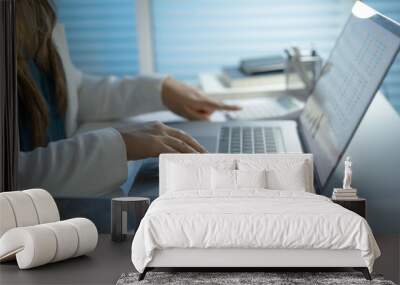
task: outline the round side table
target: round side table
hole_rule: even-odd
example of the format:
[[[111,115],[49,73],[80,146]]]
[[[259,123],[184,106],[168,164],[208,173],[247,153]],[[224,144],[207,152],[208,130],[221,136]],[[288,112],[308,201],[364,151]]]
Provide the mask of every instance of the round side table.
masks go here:
[[[111,237],[113,241],[121,241],[125,240],[127,236],[131,232],[128,232],[128,226],[134,225],[136,230],[141,220],[144,216],[150,204],[150,199],[142,197],[119,197],[111,199]]]

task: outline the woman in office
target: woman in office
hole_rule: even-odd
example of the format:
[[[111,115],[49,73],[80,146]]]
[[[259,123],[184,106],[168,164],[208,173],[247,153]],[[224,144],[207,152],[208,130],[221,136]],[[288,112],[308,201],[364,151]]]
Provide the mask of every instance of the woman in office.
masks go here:
[[[161,153],[201,153],[205,151],[202,146],[187,134],[158,122],[140,126],[134,125],[116,128],[108,128],[76,134],[77,129],[83,124],[89,122],[121,119],[142,113],[160,110],[166,108],[186,118],[196,120],[206,120],[216,110],[233,110],[238,109],[207,98],[196,90],[169,77],[153,76],[140,76],[132,78],[98,77],[85,74],[75,68],[71,62],[62,25],[56,23],[56,16],[52,3],[47,0],[16,0],[17,31],[17,65],[19,112],[20,152],[18,178],[18,188],[42,187],[55,194],[67,196],[90,196],[103,194],[117,189],[127,179],[127,161],[157,156]]]

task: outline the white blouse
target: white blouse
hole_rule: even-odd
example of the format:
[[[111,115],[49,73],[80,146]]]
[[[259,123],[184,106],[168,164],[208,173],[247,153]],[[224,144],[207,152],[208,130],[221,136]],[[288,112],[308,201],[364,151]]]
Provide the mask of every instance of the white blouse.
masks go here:
[[[65,70],[68,92],[68,107],[65,121],[67,139],[49,143],[48,147],[40,147],[28,152],[21,152],[19,157],[18,176],[18,189],[37,188],[44,188],[54,195],[66,197],[70,196],[79,197],[97,196],[115,191],[127,179],[127,161],[125,145],[119,132],[111,127],[83,133],[77,131],[82,124],[109,120],[116,120],[148,112],[158,111],[164,109],[161,99],[161,89],[164,76],[146,76],[128,77],[121,79],[114,76],[101,77],[84,74],[75,67],[71,61],[66,40],[63,26],[58,24],[53,33],[53,39],[58,49]]]

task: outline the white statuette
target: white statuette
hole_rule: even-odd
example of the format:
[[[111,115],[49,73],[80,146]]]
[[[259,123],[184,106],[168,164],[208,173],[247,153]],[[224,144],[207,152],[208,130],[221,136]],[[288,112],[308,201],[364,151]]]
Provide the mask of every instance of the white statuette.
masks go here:
[[[352,162],[350,157],[346,157],[346,159],[344,163],[345,165],[344,175],[343,184],[343,189],[352,189],[351,185],[352,179]]]

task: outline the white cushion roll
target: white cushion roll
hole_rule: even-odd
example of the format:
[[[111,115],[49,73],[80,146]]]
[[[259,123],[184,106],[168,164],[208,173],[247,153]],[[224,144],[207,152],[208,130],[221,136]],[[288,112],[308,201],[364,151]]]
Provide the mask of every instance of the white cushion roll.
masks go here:
[[[17,227],[16,222],[12,207],[11,206],[9,201],[4,197],[0,193],[0,237],[8,230]]]
[[[76,230],[78,234],[78,248],[74,256],[74,257],[82,255],[87,253],[95,249],[97,245],[98,238],[98,234],[96,226],[90,220],[83,218],[75,218],[67,220],[63,221],[63,222],[72,224]]]
[[[85,254],[95,249],[98,239],[98,235],[96,227],[90,220],[83,218],[76,218],[68,220],[26,227],[19,227],[8,230],[0,239],[0,261],[12,260],[15,255],[20,269],[26,269],[78,256]]]
[[[35,225],[39,223],[38,216],[34,205],[32,200],[29,195],[21,191],[12,191],[10,192],[4,192],[0,195],[3,195],[9,201],[14,213],[17,227],[23,227],[28,226]]]
[[[78,234],[73,226],[69,223],[63,221],[59,222],[44,224],[40,226],[46,227],[52,230],[56,236],[57,247],[56,252],[51,262],[55,262],[73,257],[78,249]]]
[[[41,225],[35,225],[37,226],[21,227],[15,228],[8,231],[0,238],[0,260],[7,259],[7,256],[13,255],[16,253],[17,262],[20,269],[26,269],[42,265],[51,262],[55,255],[57,246],[56,237],[53,231],[50,229]]]
[[[28,194],[34,203],[35,208],[38,215],[39,224],[48,223],[58,221],[60,220],[60,218],[57,206],[52,196],[46,191],[42,189],[29,189],[22,192]]]

